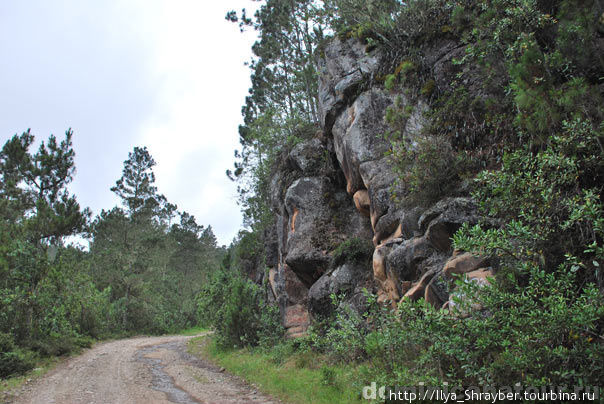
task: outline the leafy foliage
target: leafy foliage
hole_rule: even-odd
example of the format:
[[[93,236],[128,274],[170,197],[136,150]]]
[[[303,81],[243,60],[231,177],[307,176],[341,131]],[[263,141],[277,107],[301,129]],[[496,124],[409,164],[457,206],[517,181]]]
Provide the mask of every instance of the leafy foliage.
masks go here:
[[[602,346],[597,340],[603,321],[602,297],[595,288],[589,287],[582,292],[576,290],[571,273],[564,269],[554,273],[549,273],[535,267],[528,269],[529,282],[515,290],[505,291],[497,286],[487,287],[479,291],[474,283],[461,286],[464,294],[472,297],[471,304],[481,306],[484,310],[463,320],[436,310],[427,305],[420,307],[409,304],[401,305],[401,316],[405,317],[406,346],[419,348],[418,361],[425,364],[438,376],[437,370],[445,371],[446,379],[460,384],[501,385],[513,380],[521,381],[525,385],[594,385],[602,375],[603,369],[596,365],[603,356]],[[459,310],[469,311],[470,299],[460,303]]]
[[[351,238],[339,244],[333,252],[331,266],[336,267],[348,263],[367,263],[370,259],[372,257],[374,248],[371,242],[357,238]]]
[[[29,150],[35,137],[28,131],[19,136],[15,135],[2,147],[0,157],[0,378],[32,369],[39,357],[62,355],[90,345],[92,339],[137,332],[164,332],[183,328],[197,323],[194,297],[207,274],[217,266],[222,254],[211,229],[196,224],[193,217],[185,213],[180,214],[180,224],[170,225],[176,207],[157,194],[151,169],[155,163],[145,148],[135,148],[125,165],[124,174],[113,189],[123,198],[125,209],[116,208],[103,212],[88,226],[90,211],[81,208],[67,187],[75,172],[71,130],[66,132],[65,139],[60,142],[52,135],[33,154]],[[86,230],[91,237],[90,251],[65,244],[68,237],[81,236]]]
[[[12,336],[7,333],[0,333],[0,377],[6,377],[15,374],[22,373],[34,367],[35,365],[35,360],[31,352],[25,351],[16,347]]]
[[[386,90],[402,95],[386,114],[392,146],[389,153],[408,203],[429,205],[454,192],[474,177],[474,198],[480,202],[483,214],[491,219],[487,228],[463,226],[453,239],[456,248],[489,256],[499,273],[490,286],[478,288],[474,283],[458,283],[452,312],[435,309],[424,303],[402,302],[394,313],[374,303],[366,313],[357,314],[340,305],[334,318],[322,321],[300,345],[301,349],[315,349],[338,361],[369,361],[368,377],[389,384],[441,383],[510,385],[519,381],[525,385],[597,385],[604,375],[602,342],[604,327],[602,267],[604,258],[602,208],[603,160],[602,88],[604,65],[601,49],[601,1],[558,0],[554,1],[520,0],[451,1],[445,0],[379,1],[337,0],[323,2],[315,23],[343,37],[354,37],[382,50],[386,57],[381,79]],[[269,205],[266,193],[269,151],[283,146],[291,134],[282,123],[296,114],[267,100],[256,86],[247,111],[270,111],[270,115],[248,114],[242,140],[248,159],[242,158],[239,175],[248,170],[253,195],[263,200],[265,212]],[[434,77],[434,50],[444,43],[461,44],[463,50],[450,63],[447,84]],[[335,254],[340,263],[352,258],[362,248],[351,243],[342,245]],[[409,118],[425,118],[429,122],[421,133],[408,133]],[[283,66],[294,66],[286,50],[289,45],[280,42]],[[429,105],[430,112],[417,111],[409,105]],[[256,20],[261,30],[270,23],[266,20]],[[323,379],[330,383],[330,373],[326,371]]]
[[[548,267],[556,267],[570,255],[578,258],[587,277],[602,287],[602,276],[598,265],[604,258],[602,254],[602,203],[600,198],[604,168],[602,164],[603,150],[600,145],[601,134],[583,119],[563,123],[563,132],[550,138],[550,145],[544,150],[533,154],[527,147],[504,155],[502,170],[484,171],[477,178],[479,185],[475,195],[487,214],[504,220],[506,224],[503,228],[488,231],[477,228],[471,229],[466,226],[462,232],[456,235],[455,242],[458,247],[498,256],[508,265],[513,266],[520,262],[529,262]]]
[[[604,324],[604,298],[593,285],[579,292],[575,283],[576,275],[568,264],[551,274],[535,266],[527,267],[528,283],[507,290],[496,284],[481,288],[476,283],[459,283],[455,309],[451,312],[436,309],[422,300],[418,302],[402,301],[395,312],[379,304],[374,296],[369,296],[369,309],[360,315],[345,306],[339,306],[334,319],[315,326],[297,349],[310,349],[327,354],[335,362],[371,364],[366,373],[367,380],[390,386],[422,383],[438,385],[444,382],[457,386],[478,385],[509,385],[512,380],[526,386],[563,386],[596,385],[604,373],[604,369],[600,364],[604,355],[601,332]]]
[[[200,318],[203,323],[216,329],[217,341],[221,347],[228,347],[255,346],[259,344],[270,346],[283,335],[284,330],[280,323],[278,309],[274,306],[266,304],[266,300],[260,287],[236,272],[223,269],[214,273],[209,281],[205,283],[198,297],[198,311]]]

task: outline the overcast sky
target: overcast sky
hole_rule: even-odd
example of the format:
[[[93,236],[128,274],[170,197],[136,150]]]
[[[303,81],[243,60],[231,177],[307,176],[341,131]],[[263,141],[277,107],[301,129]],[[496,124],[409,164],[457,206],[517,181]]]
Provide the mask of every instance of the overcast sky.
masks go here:
[[[73,128],[77,171],[72,188],[81,205],[90,207],[96,214],[119,203],[110,188],[120,176],[124,161],[134,146],[147,146],[158,164],[155,169],[157,187],[169,200],[196,217],[198,223],[212,226],[220,244],[228,244],[240,228],[241,216],[236,201],[235,185],[225,176],[225,170],[232,167],[234,150],[239,145],[237,128],[241,121],[240,110],[249,86],[249,69],[242,64],[250,59],[253,33],[241,34],[236,25],[223,19],[227,11],[255,5],[249,0],[0,0],[0,140],[3,145],[8,138],[29,128],[39,141],[52,133],[62,138],[66,129]]]

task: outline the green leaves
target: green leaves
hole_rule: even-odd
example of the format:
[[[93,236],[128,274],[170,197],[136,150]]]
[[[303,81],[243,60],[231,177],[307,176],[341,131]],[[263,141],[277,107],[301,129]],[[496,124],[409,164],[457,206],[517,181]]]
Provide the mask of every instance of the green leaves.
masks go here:
[[[274,306],[267,306],[261,288],[237,272],[222,269],[213,273],[210,279],[204,285],[197,297],[197,304],[198,314],[203,324],[210,326],[216,330],[218,344],[224,348],[262,345],[272,346],[282,337],[284,330],[280,323],[278,309]]]
[[[495,357],[494,362],[486,362],[480,357],[469,358],[461,377],[476,377],[476,382],[500,384],[508,380],[522,380],[526,385],[561,384],[576,385],[601,378],[604,368],[593,365],[602,361],[604,350],[593,341],[601,337],[604,317],[604,301],[600,291],[603,285],[600,263],[604,257],[602,246],[602,150],[599,133],[588,120],[576,118],[562,123],[560,130],[549,136],[547,144],[534,152],[530,147],[522,147],[504,154],[502,167],[498,170],[481,172],[477,178],[478,185],[474,197],[480,201],[483,212],[501,221],[499,227],[485,229],[478,226],[463,226],[454,237],[455,248],[476,252],[496,258],[499,265],[498,283],[473,294],[483,308],[484,317],[473,316],[464,321],[477,342],[478,352]]]
[[[15,135],[4,145],[0,154],[0,173],[3,184],[0,188],[4,219],[12,223],[19,223],[29,239],[35,243],[59,243],[63,237],[82,231],[86,224],[90,213],[86,208],[82,211],[74,196],[70,195],[67,186],[71,181],[75,171],[74,162],[75,153],[72,148],[72,130],[66,131],[65,139],[59,143],[52,134],[46,142],[42,142],[36,154],[29,153],[29,148],[35,139],[29,130],[20,136]]]
[[[119,196],[122,200],[123,205],[127,208],[130,218],[137,221],[141,215],[149,217],[155,217],[160,218],[166,202],[165,197],[157,193],[157,187],[154,185],[155,181],[155,176],[152,170],[156,163],[146,148],[135,147],[133,151],[129,153],[128,158],[124,163],[122,177],[116,181],[116,185],[110,189]]]
[[[364,240],[357,238],[351,238],[339,244],[333,252],[332,259],[330,265],[333,269],[346,263],[359,264],[369,263],[370,260],[373,254],[374,247],[370,241]]]

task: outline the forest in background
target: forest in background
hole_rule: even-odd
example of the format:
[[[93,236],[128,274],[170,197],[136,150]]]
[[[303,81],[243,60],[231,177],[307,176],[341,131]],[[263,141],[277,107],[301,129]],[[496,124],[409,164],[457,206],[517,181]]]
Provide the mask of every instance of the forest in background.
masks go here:
[[[212,229],[196,223],[195,218],[186,212],[181,212],[156,190],[153,168],[156,163],[146,148],[135,147],[124,163],[122,175],[111,189],[121,200],[121,205],[102,212],[93,218],[89,209],[81,207],[68,187],[75,173],[72,131],[68,130],[62,140],[52,135],[33,152],[34,135],[29,131],[14,136],[3,145],[0,154],[0,377],[21,373],[35,366],[40,358],[63,355],[91,344],[96,339],[146,333],[159,334],[181,330],[198,324],[196,296],[202,284],[219,265],[225,253],[224,249],[218,247]],[[80,247],[68,241],[77,236],[89,240],[89,248]]]

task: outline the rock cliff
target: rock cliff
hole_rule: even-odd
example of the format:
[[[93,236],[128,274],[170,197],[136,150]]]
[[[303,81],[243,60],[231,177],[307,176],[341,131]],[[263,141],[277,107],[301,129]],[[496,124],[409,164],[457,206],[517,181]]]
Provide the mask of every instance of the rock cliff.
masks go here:
[[[406,195],[404,185],[396,186],[394,170],[386,154],[391,144],[383,136],[389,130],[384,118],[387,109],[397,97],[413,111],[404,128],[405,134],[411,138],[420,134],[427,124],[427,104],[420,99],[413,101],[406,98],[404,92],[395,93],[387,90],[376,78],[381,64],[381,55],[374,51],[369,53],[362,43],[354,39],[342,40],[336,38],[329,43],[317,63],[319,72],[319,109],[322,128],[313,139],[299,144],[284,156],[271,182],[271,203],[277,219],[275,228],[269,238],[271,244],[267,260],[270,270],[266,275],[271,294],[279,304],[284,324],[290,337],[305,333],[312,317],[329,311],[331,293],[346,294],[345,302],[361,311],[364,300],[362,290],[366,288],[378,294],[378,300],[387,304],[394,304],[402,299],[425,299],[436,307],[448,306],[452,274],[464,274],[469,279],[484,280],[489,273],[489,263],[482,259],[452,250],[450,238],[463,223],[478,223],[477,205],[462,190],[428,208],[399,203]],[[427,54],[437,85],[445,86],[455,71],[452,60],[462,49],[449,42]],[[334,255],[338,246],[350,239],[365,240],[373,245],[372,261],[346,261],[335,264]]]

